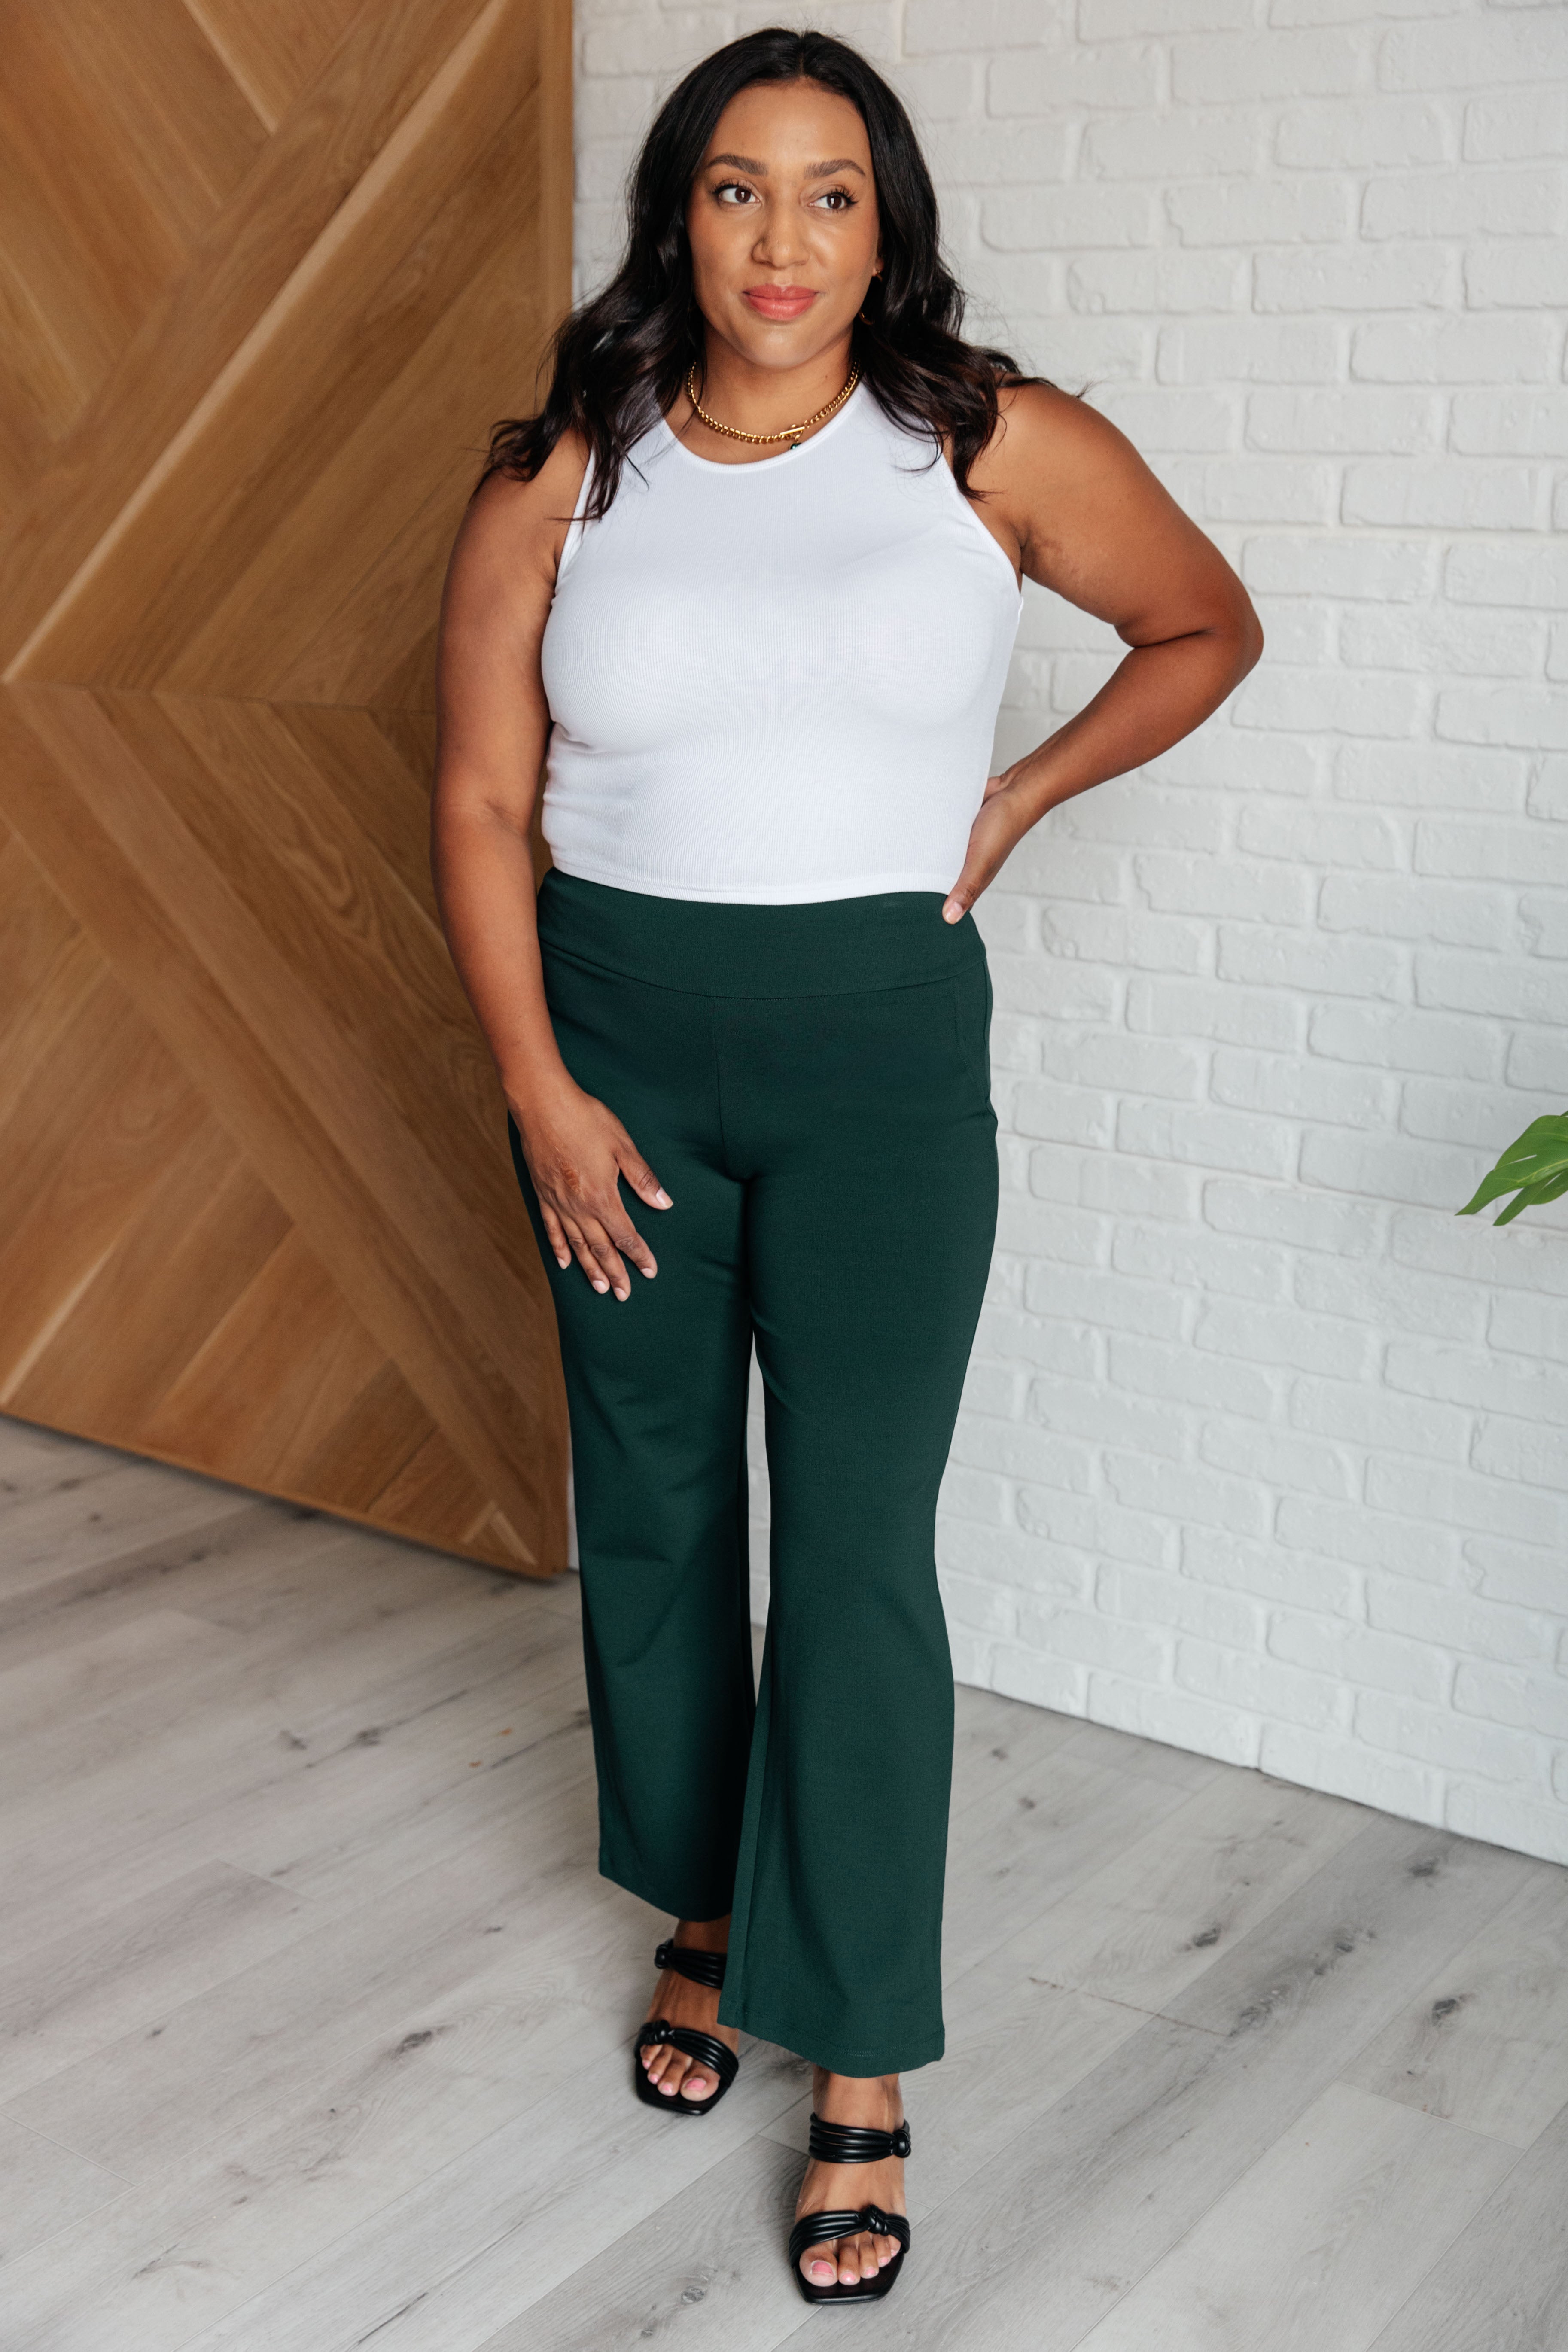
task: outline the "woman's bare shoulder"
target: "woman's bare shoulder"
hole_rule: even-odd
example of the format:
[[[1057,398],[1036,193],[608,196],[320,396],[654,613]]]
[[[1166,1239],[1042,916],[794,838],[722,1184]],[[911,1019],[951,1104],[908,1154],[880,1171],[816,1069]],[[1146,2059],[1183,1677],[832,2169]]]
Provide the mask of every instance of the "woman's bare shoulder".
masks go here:
[[[997,489],[1005,499],[1026,488],[1037,492],[1045,484],[1069,480],[1081,484],[1086,475],[1112,476],[1130,460],[1142,467],[1135,449],[1117,427],[1079,397],[1045,382],[1005,383],[998,387],[998,423],[971,473],[976,488]]]
[[[525,480],[500,470],[488,475],[476,490],[465,512],[454,550],[454,562],[485,572],[499,565],[513,579],[523,573],[553,585],[563,547],[585,476],[589,454],[587,438],[570,426],[564,431],[536,474]]]
[[[1041,382],[1000,388],[998,426],[974,470],[978,486],[994,492],[994,513],[1018,539],[1025,575],[1114,625],[1131,644],[1181,631],[1194,609],[1229,609],[1240,586],[1211,542],[1188,517],[1124,433],[1086,401]]]

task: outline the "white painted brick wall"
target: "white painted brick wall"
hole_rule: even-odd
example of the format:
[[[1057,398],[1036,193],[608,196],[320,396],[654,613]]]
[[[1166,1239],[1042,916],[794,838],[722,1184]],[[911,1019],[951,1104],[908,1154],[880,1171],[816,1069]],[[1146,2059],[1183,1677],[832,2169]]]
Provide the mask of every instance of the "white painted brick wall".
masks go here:
[[[806,21],[859,42],[900,89],[923,131],[975,331],[1113,416],[1244,575],[1265,619],[1268,651],[1224,713],[1149,770],[1074,799],[1024,844],[980,910],[997,988],[994,1053],[1005,1191],[994,1274],[943,1496],[939,1552],[960,1677],[1541,1855],[1568,1855],[1568,1199],[1501,1230],[1452,1213],[1529,1119],[1568,1104],[1568,395],[1563,389],[1568,21],[1562,7],[1355,0],[907,0],[789,10],[578,0],[579,285],[599,283],[617,246],[621,176],[658,97],[711,46],[762,23]],[[997,741],[998,765],[1028,750],[1092,692],[1120,651],[1110,632],[1032,586]]]

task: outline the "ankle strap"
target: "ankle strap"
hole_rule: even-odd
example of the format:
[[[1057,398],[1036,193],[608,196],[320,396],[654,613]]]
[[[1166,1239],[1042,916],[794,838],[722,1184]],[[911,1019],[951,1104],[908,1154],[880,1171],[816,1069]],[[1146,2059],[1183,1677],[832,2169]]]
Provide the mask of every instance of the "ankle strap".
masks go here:
[[[654,1965],[661,1970],[668,1969],[695,1983],[715,1990],[721,1989],[724,1981],[726,1955],[677,1946],[672,1938],[667,1938],[657,1947]]]
[[[911,2138],[907,2120],[891,2132],[827,2122],[814,2112],[809,2122],[808,2154],[813,2158],[832,2163],[874,2162],[889,2157],[907,2158],[910,2153]]]

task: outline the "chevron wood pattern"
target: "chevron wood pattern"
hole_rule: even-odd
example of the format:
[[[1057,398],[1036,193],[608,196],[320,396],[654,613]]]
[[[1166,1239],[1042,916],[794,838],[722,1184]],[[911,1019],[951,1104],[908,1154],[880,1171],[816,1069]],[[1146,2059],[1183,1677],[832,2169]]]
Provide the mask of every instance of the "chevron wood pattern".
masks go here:
[[[547,1575],[565,1563],[565,1421],[549,1297],[505,1150],[504,1105],[439,935],[426,857],[435,628],[446,556],[493,418],[527,408],[544,338],[571,299],[571,24],[568,0],[0,0],[0,1403],[1,1411],[218,1475],[510,1569]]]

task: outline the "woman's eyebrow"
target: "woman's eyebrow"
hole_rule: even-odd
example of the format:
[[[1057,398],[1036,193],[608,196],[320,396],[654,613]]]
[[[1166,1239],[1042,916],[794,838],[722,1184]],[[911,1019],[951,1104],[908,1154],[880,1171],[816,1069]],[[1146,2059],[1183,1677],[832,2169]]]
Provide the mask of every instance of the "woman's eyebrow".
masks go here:
[[[723,165],[742,169],[757,176],[767,176],[767,166],[760,161],[731,152],[725,152],[709,158],[704,168]],[[852,158],[840,158],[807,165],[803,175],[808,178],[823,177],[840,171],[853,171],[862,177],[866,176],[863,170]]]

